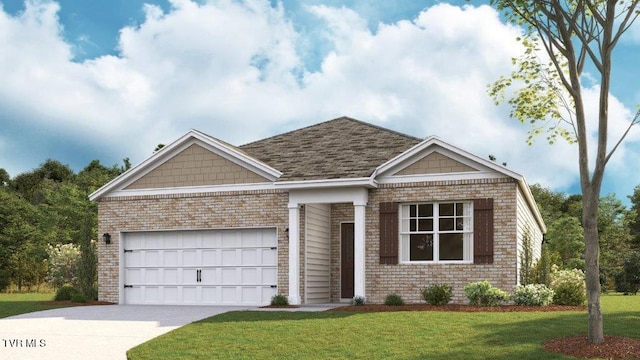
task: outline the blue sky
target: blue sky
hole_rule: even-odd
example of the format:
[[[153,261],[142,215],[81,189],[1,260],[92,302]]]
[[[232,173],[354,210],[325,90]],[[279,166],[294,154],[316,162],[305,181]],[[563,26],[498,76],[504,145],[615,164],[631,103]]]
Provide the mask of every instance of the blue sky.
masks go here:
[[[509,118],[507,106],[495,107],[486,94],[486,85],[511,70],[509,59],[521,50],[515,40],[519,30],[502,22],[498,14],[482,1],[437,1],[305,0],[301,1],[233,0],[192,1],[80,0],[39,1],[0,0],[0,79],[0,165],[13,176],[38,166],[48,157],[60,160],[79,170],[94,158],[110,166],[128,156],[134,164],[149,156],[157,143],[168,143],[193,127],[236,145],[311,124],[345,115],[420,137],[435,135],[481,156],[492,154],[528,179],[560,191],[578,192],[576,147],[562,143],[549,147],[541,137],[532,147],[525,146],[527,127]],[[635,24],[614,55],[611,117],[613,133],[620,133],[640,102],[640,71],[640,25]],[[640,153],[640,129],[633,129],[628,141],[610,163],[604,190],[625,198],[640,181],[637,158]],[[586,74],[584,84],[588,102],[596,103],[597,87]]]

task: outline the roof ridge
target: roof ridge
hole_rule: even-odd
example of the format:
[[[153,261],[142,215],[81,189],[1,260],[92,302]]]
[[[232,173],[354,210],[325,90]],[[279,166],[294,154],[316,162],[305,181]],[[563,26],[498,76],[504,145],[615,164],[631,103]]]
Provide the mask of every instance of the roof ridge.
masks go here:
[[[408,139],[421,141],[425,139],[416,137],[393,130],[376,125],[360,120],[345,116],[340,117],[313,124],[300,128],[292,130],[282,133],[276,134],[266,138],[260,139],[244,144],[237,146],[239,148],[246,146],[251,145],[255,143],[294,133],[312,128],[326,124],[330,122],[341,120],[348,120],[380,130],[384,131],[408,138]]]

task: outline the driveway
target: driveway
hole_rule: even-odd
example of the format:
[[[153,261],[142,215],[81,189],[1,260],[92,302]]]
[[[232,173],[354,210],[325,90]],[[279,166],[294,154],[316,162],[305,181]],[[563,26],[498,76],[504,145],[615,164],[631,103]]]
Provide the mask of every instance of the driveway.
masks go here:
[[[116,360],[126,359],[126,351],[131,348],[148,340],[194,321],[229,311],[251,309],[250,307],[200,306],[171,306],[105,305],[103,306],[84,306],[56,309],[24,314],[0,320],[0,360],[11,359],[23,359]]]

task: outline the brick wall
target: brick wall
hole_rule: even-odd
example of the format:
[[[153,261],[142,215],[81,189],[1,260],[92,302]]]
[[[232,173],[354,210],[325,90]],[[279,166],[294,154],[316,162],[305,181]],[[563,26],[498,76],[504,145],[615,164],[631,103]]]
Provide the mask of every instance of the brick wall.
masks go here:
[[[421,302],[420,291],[424,286],[436,282],[447,282],[454,286],[454,302],[466,302],[462,287],[471,282],[487,279],[504,290],[510,291],[516,283],[517,249],[517,184],[511,179],[444,181],[440,182],[384,185],[369,191],[369,200],[366,209],[366,291],[369,302],[380,303],[389,292],[399,293],[407,302]],[[288,214],[288,193],[276,191],[249,191],[241,193],[233,192],[205,194],[136,197],[105,199],[99,200],[99,233],[110,233],[113,237],[110,246],[99,241],[99,300],[118,302],[119,232],[158,230],[208,229],[242,227],[276,227],[278,235],[278,292],[287,295],[288,291]],[[413,264],[379,265],[379,203],[392,201],[399,202],[470,200],[487,197],[494,198],[494,263],[489,265],[449,264]],[[353,222],[353,204],[333,204],[331,208],[331,301],[340,301],[340,222]],[[300,244],[300,295],[304,300],[304,209],[301,209]]]
[[[120,232],[135,231],[161,230],[209,229],[243,227],[276,227],[278,236],[278,292],[288,294],[288,235],[285,231],[288,227],[288,193],[262,190],[239,193],[229,192],[213,194],[170,195],[103,199],[99,201],[99,234],[110,233],[112,237],[112,243],[107,245],[99,241],[98,252],[98,268],[99,300],[118,302],[119,290],[119,256]]]
[[[486,279],[506,291],[511,291],[516,283],[517,246],[516,205],[516,182],[510,179],[496,179],[498,180],[443,182],[420,184],[383,185],[374,190],[370,190],[366,214],[366,291],[368,302],[381,303],[388,293],[398,293],[408,302],[423,302],[419,291],[429,284],[446,282],[453,286],[454,294],[453,302],[462,303],[467,301],[463,288],[468,283]],[[494,198],[494,263],[485,265],[461,264],[411,264],[383,265],[379,264],[379,203],[384,202],[444,201],[457,200],[472,200],[478,198]]]

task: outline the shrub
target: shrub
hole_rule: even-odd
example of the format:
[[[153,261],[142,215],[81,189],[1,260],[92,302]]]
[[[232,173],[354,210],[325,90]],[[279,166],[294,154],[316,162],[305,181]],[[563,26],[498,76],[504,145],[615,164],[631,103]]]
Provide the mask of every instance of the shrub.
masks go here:
[[[625,259],[623,268],[615,277],[615,281],[616,291],[622,292],[626,295],[635,294],[640,290],[640,253],[634,252]]]
[[[63,285],[69,283],[74,283],[75,277],[76,264],[80,255],[78,247],[71,243],[63,245],[59,244],[55,246],[49,245],[47,251],[49,258],[49,269],[47,277],[47,281],[53,284],[54,287],[59,288]]]
[[[543,284],[530,284],[525,286],[519,285],[516,287],[513,293],[512,298],[516,305],[529,306],[547,306],[553,301],[554,291]]]
[[[79,303],[86,303],[88,300],[86,296],[82,293],[80,292],[76,292],[72,294],[70,299],[72,302]]]
[[[551,275],[551,288],[554,292],[553,302],[558,305],[571,305],[576,306],[585,304],[586,299],[586,289],[584,273],[580,270],[576,269],[570,270],[558,270],[557,266],[554,265]]]
[[[468,284],[463,288],[469,300],[469,305],[492,306],[497,306],[509,299],[509,294],[496,287],[493,287],[489,281],[486,280]]]
[[[55,301],[67,301],[72,299],[73,295],[77,294],[78,292],[77,290],[70,285],[67,284],[58,289],[54,298]]]
[[[271,299],[271,303],[269,303],[273,306],[287,306],[289,305],[288,298],[285,296],[281,294],[276,294],[278,295],[274,295]]]
[[[390,306],[400,306],[404,305],[404,301],[400,295],[393,293],[391,293],[387,295],[385,299],[384,304]]]
[[[352,301],[352,304],[356,306],[361,306],[365,305],[365,298],[361,296],[355,296]]]
[[[0,269],[0,292],[2,292],[6,290],[9,286],[11,284],[10,279],[10,275],[8,270]]]
[[[448,304],[451,300],[452,296],[452,286],[448,284],[434,284],[427,287],[422,290],[422,296],[427,304],[436,305],[444,305]]]

